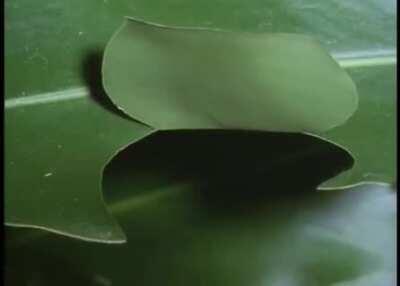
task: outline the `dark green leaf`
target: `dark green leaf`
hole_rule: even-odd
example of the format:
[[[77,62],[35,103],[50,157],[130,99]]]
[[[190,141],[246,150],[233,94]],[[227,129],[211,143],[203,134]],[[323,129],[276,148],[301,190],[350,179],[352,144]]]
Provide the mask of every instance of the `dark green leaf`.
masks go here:
[[[101,188],[102,173],[105,164],[122,148],[152,132],[150,128],[122,117],[103,108],[88,97],[61,103],[48,104],[16,105],[6,110],[5,125],[5,221],[6,225],[40,228],[66,235],[88,240],[108,242],[124,242],[125,237],[119,226],[106,210],[102,197]]]
[[[102,285],[219,285],[305,285],[390,285],[394,283],[395,261],[395,193],[383,187],[372,185],[355,188],[345,191],[315,192],[312,187],[326,174],[348,165],[347,153],[330,144],[302,135],[287,135],[290,140],[284,141],[280,135],[270,135],[263,133],[195,132],[189,137],[187,132],[154,134],[118,155],[106,169],[104,181],[105,194],[111,210],[118,218],[128,237],[127,245],[112,245],[88,244],[45,234],[37,237],[18,232],[11,236],[8,245],[9,262],[6,277],[14,283],[18,279],[34,285]],[[279,152],[285,152],[294,141],[300,146],[320,147],[319,152],[312,152],[287,169],[285,174],[269,168],[272,164],[265,164],[264,160],[273,153],[264,149],[265,144]],[[205,157],[198,151],[207,146],[214,156]],[[273,177],[280,173],[287,178],[284,184],[277,184],[283,180]],[[303,169],[308,168],[314,176],[302,176]],[[258,161],[253,159],[261,153],[265,157]]]

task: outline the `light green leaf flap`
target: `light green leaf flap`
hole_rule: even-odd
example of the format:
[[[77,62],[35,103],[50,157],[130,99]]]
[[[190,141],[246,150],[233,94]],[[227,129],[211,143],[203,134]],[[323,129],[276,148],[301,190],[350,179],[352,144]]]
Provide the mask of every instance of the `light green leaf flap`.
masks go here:
[[[342,145],[356,157],[354,168],[322,184],[321,189],[342,188],[365,182],[378,182],[393,183],[395,171],[394,156],[394,68],[395,61],[394,54],[384,50],[380,51],[335,52],[335,61],[313,40],[307,36],[275,33],[237,33],[203,29],[167,27],[128,18],[108,44],[103,63],[103,83],[112,101],[129,115],[159,129],[194,129],[209,128],[232,129],[252,129],[272,131],[304,132]],[[352,79],[356,84],[360,97],[360,106]],[[382,152],[371,152],[377,148],[382,148]],[[361,108],[351,116],[357,107]],[[339,67],[346,68],[347,72]]]
[[[150,128],[104,109],[89,97],[67,101],[63,104],[54,104],[15,105],[5,111],[5,220],[6,225],[38,228],[86,240],[112,243],[125,241],[125,236],[113,217],[106,210],[101,191],[102,174],[104,166],[118,150],[152,132]]]
[[[306,35],[262,33],[238,33],[189,28],[172,28],[128,18],[110,41],[105,52],[103,66],[103,80],[105,88],[113,102],[129,115],[158,129],[208,129],[212,128],[299,132],[321,132],[344,123],[357,108],[357,96],[355,87],[350,77],[315,40]]]

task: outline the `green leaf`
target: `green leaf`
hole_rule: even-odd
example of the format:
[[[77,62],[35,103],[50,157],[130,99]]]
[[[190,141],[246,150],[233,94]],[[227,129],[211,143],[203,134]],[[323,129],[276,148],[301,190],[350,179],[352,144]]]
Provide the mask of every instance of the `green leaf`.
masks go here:
[[[197,129],[205,128],[234,129],[252,129],[272,131],[304,132],[319,135],[323,138],[342,145],[354,154],[356,163],[354,168],[322,184],[319,189],[343,188],[366,182],[393,183],[395,173],[394,150],[394,55],[386,50],[334,53],[339,65],[347,69],[361,93],[360,109],[344,124],[340,125],[338,117],[347,119],[356,103],[351,104],[351,98],[356,99],[355,91],[351,96],[343,91],[352,84],[343,78],[348,76],[338,68],[334,71],[329,68],[333,62],[318,46],[307,37],[284,34],[260,34],[220,32],[203,29],[176,28],[147,23],[128,18],[108,44],[103,62],[103,81],[110,98],[129,115],[159,129]],[[370,152],[379,145],[383,152]],[[331,115],[336,116],[336,122]],[[327,129],[339,125],[331,130]]]
[[[299,285],[303,286],[324,285],[391,285],[395,277],[395,193],[382,186],[370,185],[353,188],[345,191],[315,192],[313,188],[325,175],[348,166],[348,154],[335,146],[305,135],[286,134],[288,140],[282,140],[282,135],[263,133],[207,131],[203,132],[168,132],[151,135],[118,155],[105,170],[104,182],[105,196],[113,213],[118,218],[128,237],[127,245],[88,244],[47,234],[40,236],[27,236],[26,232],[15,232],[9,238],[7,253],[8,261],[6,276],[10,282],[30,283],[36,285],[98,285],[215,285]],[[298,144],[297,150],[304,150],[304,146],[320,147],[319,152],[312,152],[286,169],[271,168],[265,161],[272,153],[272,146],[278,153],[297,146],[294,142]],[[206,146],[213,156],[203,156]],[[307,168],[313,176],[303,176]],[[288,178],[281,184],[283,176]],[[275,178],[280,173],[282,178]]]
[[[382,65],[376,63],[367,67],[350,67],[349,72],[357,86],[360,100],[359,108],[351,119],[345,124],[323,134],[323,137],[338,143],[350,150],[355,159],[355,163],[353,168],[326,182],[319,187],[322,189],[329,189],[342,188],[366,182],[375,182],[393,184],[396,176],[396,115],[395,111],[396,107],[395,98],[396,94],[395,89],[395,66],[391,63]]]
[[[86,99],[77,100],[75,96],[64,97],[70,87],[88,84],[82,73],[82,68],[95,50],[102,50],[112,31],[118,26],[123,15],[137,15],[150,21],[179,26],[198,26],[248,32],[295,33],[312,35],[336,56],[346,53],[358,56],[366,51],[374,54],[395,49],[395,1],[360,0],[324,2],[319,0],[305,1],[262,1],[258,0],[242,1],[217,1],[212,0],[196,1],[157,0],[121,1],[81,1],[73,0],[55,4],[46,0],[37,5],[27,0],[5,2],[7,23],[5,48],[6,84],[6,107],[21,102],[31,102],[32,106],[24,108],[26,112],[18,111],[18,125],[6,122],[6,142],[20,142],[13,147],[20,144],[33,145],[32,154],[39,148],[41,141],[37,138],[31,143],[25,134],[37,132],[39,126],[48,126],[49,122],[44,124],[46,114],[31,110],[52,110],[50,120],[64,127],[48,129],[64,133],[66,139],[74,126],[80,126],[82,138],[101,126],[110,127],[100,118],[108,112],[101,111],[102,116],[94,116],[89,121],[86,109],[76,106],[86,106]],[[359,162],[364,170],[374,167],[373,173],[382,174],[385,160],[392,163],[395,157],[388,151],[395,142],[387,139],[392,129],[387,109],[376,102],[391,88],[373,88],[373,82],[379,86],[386,85],[387,79],[393,77],[393,72],[386,77],[378,71],[374,76],[376,61],[372,60],[367,78],[362,81],[364,88],[359,86],[364,70],[360,70],[355,78],[353,71],[349,70],[360,92],[360,108],[346,124],[332,131],[332,141],[341,142],[339,136],[352,140],[351,150],[357,158],[354,169]],[[36,166],[31,168],[11,169],[18,188],[11,186],[5,188],[5,197],[14,196],[30,209],[36,206],[36,211],[47,221],[55,214],[59,214],[63,208],[44,199],[39,201],[39,185],[47,171],[43,172],[32,180],[31,172],[36,173]],[[370,112],[378,116],[345,132],[334,132],[346,129],[363,109],[363,99],[369,88],[375,92],[376,105]],[[135,130],[130,134],[124,132],[131,129],[112,125],[115,129],[100,132],[118,132],[107,138],[114,142],[116,149],[107,149],[108,157],[131,141],[127,138],[134,134],[133,140],[137,139]],[[70,109],[68,120],[73,119],[76,124],[72,125],[56,120],[58,110]],[[40,166],[51,166],[55,159],[50,156],[42,156],[42,160],[52,160],[48,163],[35,158]],[[91,193],[101,198],[99,178]],[[66,209],[67,214],[75,218],[75,204],[65,203],[74,210]],[[42,141],[46,142],[53,134],[41,131]],[[74,184],[82,179],[69,176],[64,180]],[[67,225],[77,221],[65,219],[63,228],[77,229]],[[8,209],[6,201],[6,218],[17,205],[12,204]],[[27,161],[27,157],[17,156],[22,162],[16,162],[20,167]],[[355,65],[351,58],[343,66],[348,68]],[[105,161],[93,172],[100,173],[103,165],[109,158],[104,157]],[[67,167],[72,171],[82,166],[73,164]],[[94,144],[83,149],[95,149],[103,147]],[[8,117],[17,110],[7,110],[6,121]],[[96,17],[86,17],[92,11],[96,11]],[[35,101],[38,93],[44,100]],[[79,191],[68,189],[72,196]],[[66,191],[65,184],[56,188]],[[365,146],[362,154],[356,149]],[[35,128],[28,132],[23,126]],[[50,211],[40,205],[52,206]],[[6,160],[6,180],[9,173]],[[375,136],[382,132],[388,132],[383,136]],[[73,200],[65,194],[65,201]],[[350,183],[346,178],[342,184]],[[79,189],[88,193],[90,189]],[[394,55],[388,62],[393,63]],[[41,104],[46,101],[48,108]],[[375,126],[375,121],[383,122]],[[386,180],[379,174],[380,180]],[[60,22],[60,15],[65,18]],[[22,190],[21,195],[15,190]],[[94,234],[85,229],[89,235]],[[70,157],[67,162],[74,161]],[[74,138],[74,143],[80,138]],[[85,92],[84,97],[90,94]],[[27,214],[30,221],[31,215]],[[97,225],[96,230],[101,230]]]
[[[40,0],[39,4],[30,0],[6,0],[4,4],[6,23],[4,47],[5,83],[5,98],[23,98],[29,95],[87,85],[81,73],[82,64],[93,50],[102,51],[112,33],[120,24],[123,17],[127,15],[139,17],[149,21],[174,26],[206,27],[249,32],[290,33],[307,34],[317,38],[328,50],[336,52],[350,51],[357,52],[366,50],[395,49],[396,37],[396,0],[358,0],[336,1],[306,0],[191,0],[120,0],[116,1],[106,0],[79,0],[59,1],[55,4],[53,0]],[[96,16],[88,17],[94,10]]]
[[[152,129],[107,110],[90,98],[86,97],[58,104],[54,103],[40,104],[46,99],[36,98],[37,103],[25,101],[21,104],[16,101],[5,110],[5,221],[7,225],[38,228],[86,240],[108,242],[124,242],[126,237],[115,220],[106,209],[102,197],[101,188],[102,174],[104,166],[118,150],[152,132]]]
[[[355,87],[351,79],[319,44],[316,40],[304,35],[267,33],[263,34],[226,32],[191,28],[173,28],[128,18],[110,41],[104,54],[103,71],[103,81],[105,89],[113,102],[122,110],[134,118],[158,129],[244,129],[289,132],[322,132],[344,123],[357,108],[357,96]]]

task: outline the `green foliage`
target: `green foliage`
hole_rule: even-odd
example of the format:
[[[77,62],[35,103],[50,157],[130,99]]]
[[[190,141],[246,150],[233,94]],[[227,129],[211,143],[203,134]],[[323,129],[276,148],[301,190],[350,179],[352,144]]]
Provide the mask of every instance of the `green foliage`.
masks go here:
[[[395,256],[396,194],[388,185],[395,176],[395,1],[359,0],[343,1],[293,0],[222,0],[54,1],[13,0],[5,2],[5,79],[6,83],[5,118],[5,207],[6,231],[6,285],[302,285],[369,286],[395,284]],[[227,124],[206,127],[228,127],[270,130],[278,121],[255,123],[250,112],[225,111],[227,107],[239,109],[247,104],[239,95],[241,78],[246,78],[246,89],[261,95],[263,90],[271,87],[255,76],[256,68],[268,73],[268,67],[255,60],[264,56],[264,51],[247,53],[260,45],[243,39],[255,34],[253,41],[275,34],[273,44],[286,42],[280,49],[268,50],[272,61],[285,67],[285,77],[274,77],[279,84],[274,91],[294,90],[294,85],[284,85],[287,80],[305,88],[317,87],[322,97],[332,101],[332,110],[322,103],[322,109],[307,106],[319,99],[313,95],[310,101],[297,103],[291,107],[304,117],[318,115],[319,120],[297,121],[277,112],[283,105],[273,105],[275,115],[284,117],[284,131],[314,131],[314,135],[230,130],[160,131],[129,118],[109,102],[102,88],[100,66],[106,42],[126,14],[170,27],[189,27],[231,31],[226,42],[220,43],[215,39],[221,32],[198,31],[166,38],[157,47],[175,46],[175,54],[170,50],[159,51],[162,60],[189,65],[188,49],[183,49],[179,43],[200,45],[202,41],[193,38],[200,33],[208,34],[202,57],[210,61],[195,60],[197,69],[187,74],[174,69],[172,82],[162,82],[162,87],[179,87],[178,75],[191,84],[188,91],[211,95],[195,85],[198,79],[210,82],[223,91],[224,100],[212,106],[214,115]],[[338,107],[349,98],[340,93],[338,98],[327,96],[330,92],[322,83],[330,83],[341,73],[338,87],[349,86],[347,72],[359,93],[358,108],[345,124],[325,130],[344,121],[352,112],[353,105],[344,104],[348,111]],[[157,59],[154,46],[141,51],[145,58],[128,52],[123,54],[125,60],[151,61],[163,77],[166,69]],[[207,115],[204,103],[193,105],[202,126]],[[308,77],[317,70],[333,76],[311,82]],[[304,72],[305,82],[292,75],[291,65]],[[257,110],[272,104],[263,98],[262,104],[248,105]],[[140,42],[147,39],[153,29],[147,26],[146,31]],[[216,57],[207,48],[212,44],[221,57]],[[297,43],[285,38],[288,33],[296,35]],[[124,40],[131,43],[137,31]],[[340,70],[325,49],[346,72]],[[235,94],[235,101],[229,100],[229,91]],[[278,57],[292,60],[277,63]],[[165,34],[156,32],[154,40]],[[157,83],[151,72],[147,77]],[[223,106],[226,98],[231,106]],[[156,119],[165,118],[156,113]],[[375,184],[357,184],[367,181]],[[156,127],[162,128],[163,120]]]

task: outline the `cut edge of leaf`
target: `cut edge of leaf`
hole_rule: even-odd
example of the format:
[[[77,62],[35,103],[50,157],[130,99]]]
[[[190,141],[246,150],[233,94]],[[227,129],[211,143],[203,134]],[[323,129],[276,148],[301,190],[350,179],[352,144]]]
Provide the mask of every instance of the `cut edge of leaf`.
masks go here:
[[[83,236],[66,232],[52,228],[38,225],[30,224],[15,223],[9,222],[4,222],[5,226],[21,228],[26,228],[40,230],[47,232],[53,233],[59,235],[76,239],[89,242],[103,243],[112,244],[119,244],[124,243],[127,241],[125,233],[122,230],[119,225],[120,224],[117,224],[118,228],[118,232],[116,236],[118,235],[122,237],[120,239],[114,238],[116,239],[102,239],[91,237]]]
[[[124,150],[130,146],[143,139],[157,132],[157,130],[152,128],[148,130],[145,134],[126,144],[122,146],[112,153],[108,158],[101,169],[100,174],[100,178],[99,182],[100,186],[100,194],[102,203],[105,209],[109,216],[113,218],[115,220],[115,224],[120,228],[121,232],[123,235],[124,239],[120,242],[115,242],[118,243],[125,243],[127,242],[127,238],[125,234],[125,233],[115,217],[112,213],[104,198],[103,187],[103,180],[104,172],[106,168],[115,157]]]
[[[348,169],[346,169],[342,171],[333,177],[322,183],[318,186],[317,185],[317,190],[320,191],[325,191],[338,189],[340,190],[358,186],[364,184],[364,182],[359,182],[354,184],[346,185],[329,186],[329,187],[324,186],[327,181],[332,179],[352,169],[354,167],[352,166]],[[303,134],[320,139],[321,140],[329,143],[341,149],[345,152],[355,161],[355,158],[351,152],[345,147],[340,144],[319,135],[307,132],[303,132]],[[388,184],[382,183],[386,186]]]
[[[155,129],[149,129],[148,132],[139,137],[125,145],[119,148],[108,157],[100,171],[99,178],[99,183],[100,201],[106,214],[113,223],[112,227],[111,238],[102,238],[91,236],[87,236],[81,235],[51,227],[35,224],[30,224],[14,222],[10,222],[4,221],[4,225],[9,227],[24,228],[39,230],[43,231],[43,234],[47,233],[51,233],[83,241],[90,242],[110,244],[122,244],[127,242],[127,237],[124,231],[115,217],[110,210],[109,206],[105,203],[103,192],[103,179],[104,171],[106,167],[112,160],[116,155],[131,145],[155,132]]]
[[[352,184],[340,185],[330,185],[326,184],[327,181],[318,186],[318,188],[319,191],[326,191],[341,190],[345,190],[350,189],[356,187],[367,185],[376,185],[384,187],[388,187],[392,188],[393,186],[393,184],[385,182],[375,181],[360,181]],[[343,171],[342,173],[346,172],[347,171]],[[336,177],[336,176],[332,178],[332,179]]]

